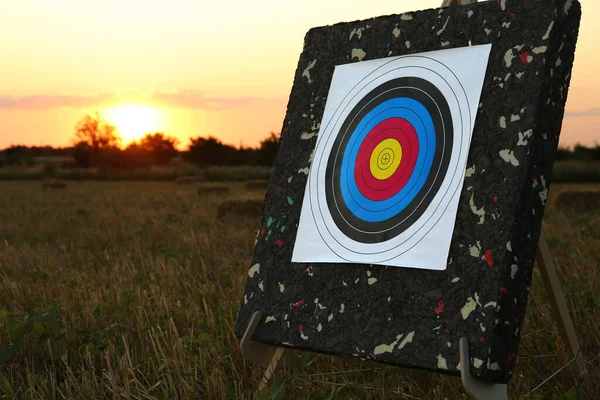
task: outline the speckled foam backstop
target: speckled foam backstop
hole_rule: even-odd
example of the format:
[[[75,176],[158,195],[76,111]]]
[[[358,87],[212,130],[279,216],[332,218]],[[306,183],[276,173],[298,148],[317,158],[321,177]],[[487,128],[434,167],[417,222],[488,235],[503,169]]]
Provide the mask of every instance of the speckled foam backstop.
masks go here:
[[[261,310],[264,317],[253,338],[266,343],[334,354],[359,357],[406,367],[420,368],[459,375],[459,339],[465,335],[469,341],[471,374],[495,382],[508,382],[514,370],[534,261],[569,84],[581,12],[578,0],[499,0],[470,5],[421,11],[311,29],[307,34],[298,65],[282,131],[280,148],[259,226],[257,241],[235,332],[241,337],[253,311]],[[292,264],[291,260],[309,166],[335,65],[387,57],[487,43],[493,44],[475,127],[446,271],[436,271],[353,264]]]

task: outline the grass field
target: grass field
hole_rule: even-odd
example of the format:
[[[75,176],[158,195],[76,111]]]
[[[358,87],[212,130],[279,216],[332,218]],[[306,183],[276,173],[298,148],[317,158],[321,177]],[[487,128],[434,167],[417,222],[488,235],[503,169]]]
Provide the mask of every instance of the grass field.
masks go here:
[[[251,398],[261,376],[261,369],[244,362],[233,330],[254,241],[256,218],[215,222],[216,207],[226,197],[263,197],[263,192],[245,193],[242,183],[231,183],[229,196],[199,198],[196,185],[182,186],[167,182],[69,182],[66,190],[42,190],[40,182],[0,182],[0,398],[37,399],[81,399],[104,398],[142,399]],[[581,377],[558,338],[539,273],[535,273],[515,377],[508,386],[513,399],[597,399],[600,391],[600,212],[574,215],[550,208],[543,227],[559,267],[559,275],[580,336],[589,376]],[[265,398],[360,398],[467,399],[458,378],[396,368],[370,362],[302,352],[288,364],[284,380],[277,381]],[[551,198],[568,187],[557,185],[551,189]]]

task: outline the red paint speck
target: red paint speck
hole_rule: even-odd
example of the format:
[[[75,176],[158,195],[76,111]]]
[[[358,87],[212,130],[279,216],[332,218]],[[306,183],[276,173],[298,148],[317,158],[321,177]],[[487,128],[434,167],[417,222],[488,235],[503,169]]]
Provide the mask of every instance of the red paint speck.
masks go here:
[[[516,353],[510,353],[509,355],[508,353],[508,358],[507,362],[511,362],[512,360],[516,358]]]
[[[509,14],[512,20],[515,20],[516,17],[516,13],[513,12],[509,13]]]
[[[499,291],[505,294],[506,295],[508,295],[508,290],[506,288],[502,287],[498,289],[500,290]]]
[[[415,307],[413,310],[413,315],[416,315],[417,311]]]
[[[266,228],[263,226],[261,230],[261,234],[264,236],[266,233]]]
[[[485,259],[489,266],[489,267],[493,267],[494,262],[493,259],[492,253],[492,249],[489,249],[485,251],[484,256]]]
[[[303,331],[303,326],[304,325],[300,324],[298,326],[300,333],[304,332]]]
[[[481,336],[479,340],[481,341],[479,342],[484,342],[484,338],[482,337]]]
[[[553,93],[553,88],[549,88],[548,93],[548,94],[550,97]]]
[[[454,314],[453,316],[454,318],[458,318],[458,314]]]
[[[520,59],[523,64],[527,64],[530,62],[529,57],[530,57],[530,53],[527,51],[524,52],[519,55]]]
[[[280,248],[281,248],[283,243],[282,241],[278,239],[278,240],[275,241],[275,244]]]
[[[492,202],[497,202],[498,200],[498,196],[494,196],[492,200],[494,201]]]
[[[304,305],[305,301],[304,299],[300,299],[299,301],[294,304],[293,305],[294,311],[297,311]]]
[[[447,334],[451,333],[450,332],[449,329],[446,328],[446,330],[445,328],[443,332]]]
[[[499,267],[495,268],[495,272],[499,272],[499,268],[497,268]]]
[[[435,313],[439,315],[441,313],[444,311],[444,303],[441,299],[438,303],[438,306],[434,309]]]

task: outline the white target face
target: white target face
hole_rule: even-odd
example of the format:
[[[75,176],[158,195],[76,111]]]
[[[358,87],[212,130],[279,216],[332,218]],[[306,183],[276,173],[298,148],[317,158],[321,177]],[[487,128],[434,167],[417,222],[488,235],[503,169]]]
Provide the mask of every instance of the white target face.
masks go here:
[[[389,58],[337,66],[334,73],[308,178],[292,262],[328,262],[376,264],[441,270],[445,269],[456,218],[459,194],[462,188],[471,138],[491,45],[484,45]]]

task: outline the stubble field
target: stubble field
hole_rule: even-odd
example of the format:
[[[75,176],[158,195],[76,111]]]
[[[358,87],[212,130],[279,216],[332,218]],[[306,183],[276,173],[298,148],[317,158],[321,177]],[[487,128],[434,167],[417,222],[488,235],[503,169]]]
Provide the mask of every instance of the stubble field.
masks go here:
[[[258,216],[216,221],[216,208],[226,198],[263,198],[264,191],[247,192],[242,183],[231,183],[229,195],[198,196],[198,184],[183,186],[167,182],[71,182],[64,190],[43,190],[39,182],[0,182],[0,398],[37,399],[201,399],[253,398],[262,371],[243,359],[233,329],[252,252]],[[581,376],[558,337],[539,272],[535,272],[516,373],[508,388],[513,399],[596,399],[600,393],[600,212],[568,213],[551,206],[556,194],[573,186],[556,185],[551,188],[551,205],[544,220],[544,231],[559,267],[559,276],[582,343],[582,353],[588,368],[587,377]],[[456,399],[467,398],[458,378],[401,369],[370,362],[301,352],[287,364],[284,375],[262,396],[266,398],[391,398]]]

